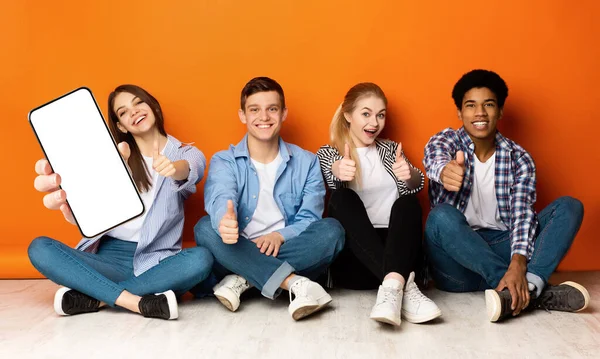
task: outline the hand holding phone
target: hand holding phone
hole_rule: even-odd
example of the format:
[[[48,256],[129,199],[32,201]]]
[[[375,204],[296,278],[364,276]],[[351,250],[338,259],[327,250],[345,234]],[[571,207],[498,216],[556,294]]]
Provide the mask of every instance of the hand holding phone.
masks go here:
[[[47,160],[41,160],[35,165],[38,176],[35,181],[35,189],[50,193],[44,197],[44,205],[51,209],[60,209],[67,220],[77,225],[84,237],[94,237],[144,213],[144,205],[126,165],[127,158],[130,152],[126,143],[120,145],[118,150],[92,94],[88,88],[80,88],[61,97],[32,110],[29,115],[29,121],[44,152]]]

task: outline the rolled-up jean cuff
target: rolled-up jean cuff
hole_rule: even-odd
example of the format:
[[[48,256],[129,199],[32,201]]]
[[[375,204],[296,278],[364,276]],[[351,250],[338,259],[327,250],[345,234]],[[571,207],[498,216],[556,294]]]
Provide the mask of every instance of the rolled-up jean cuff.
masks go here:
[[[264,296],[270,299],[275,299],[281,292],[280,284],[291,274],[296,271],[288,262],[284,262],[271,276],[263,287],[261,293]]]

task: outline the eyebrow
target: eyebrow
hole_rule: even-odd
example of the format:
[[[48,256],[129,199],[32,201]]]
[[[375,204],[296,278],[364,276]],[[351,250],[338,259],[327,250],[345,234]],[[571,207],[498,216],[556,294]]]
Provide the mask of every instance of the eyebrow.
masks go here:
[[[119,107],[115,110],[115,113],[119,113],[118,112],[121,108],[125,107],[124,105]],[[138,98],[140,97],[134,96],[131,101],[132,104],[136,99],[140,99]]]
[[[260,107],[260,105],[258,104],[249,104],[245,107],[249,108],[254,107]],[[276,103],[267,105],[267,108],[275,106],[278,107],[281,105],[279,104],[274,104]]]
[[[490,98],[491,99],[486,99],[483,101],[484,103],[487,102],[498,102],[494,99]],[[473,100],[467,100],[463,103],[465,104],[470,103],[474,103],[477,101]]]

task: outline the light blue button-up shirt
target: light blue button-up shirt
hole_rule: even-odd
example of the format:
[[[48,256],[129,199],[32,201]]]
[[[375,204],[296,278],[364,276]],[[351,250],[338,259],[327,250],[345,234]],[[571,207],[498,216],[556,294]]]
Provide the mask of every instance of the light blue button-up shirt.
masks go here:
[[[277,171],[273,193],[274,199],[285,220],[285,227],[277,231],[287,240],[299,235],[313,222],[322,218],[324,203],[325,187],[316,155],[295,145],[286,143],[279,137],[279,151],[283,160]],[[205,199],[205,210],[210,216],[213,229],[218,232],[219,223],[227,210],[227,201],[232,199],[237,216],[240,234],[250,222],[256,209],[259,196],[259,178],[249,155],[246,135],[236,146],[231,145],[229,149],[216,153],[211,160],[204,193]]]
[[[190,170],[187,180],[178,181],[158,175],[153,202],[143,223],[133,262],[134,274],[138,276],[147,270],[157,265],[160,261],[181,251],[182,245],[182,236],[184,221],[184,200],[196,191],[196,185],[203,177],[206,161],[202,152],[195,147],[188,145],[184,145],[170,134],[163,154],[172,162],[183,160],[188,161]],[[92,238],[83,238],[77,246],[78,250],[95,253],[103,234]]]

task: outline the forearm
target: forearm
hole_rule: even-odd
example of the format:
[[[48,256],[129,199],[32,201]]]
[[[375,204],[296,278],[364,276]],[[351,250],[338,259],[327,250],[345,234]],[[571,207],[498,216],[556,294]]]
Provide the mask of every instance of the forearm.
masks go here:
[[[172,177],[175,180],[179,181],[186,180],[188,177],[190,172],[190,168],[189,163],[187,160],[181,160],[173,162],[173,166],[175,167],[175,172]]]
[[[526,275],[525,274],[527,270],[527,257],[523,255],[519,254],[513,254],[509,266],[509,270],[515,270],[524,275]]]

